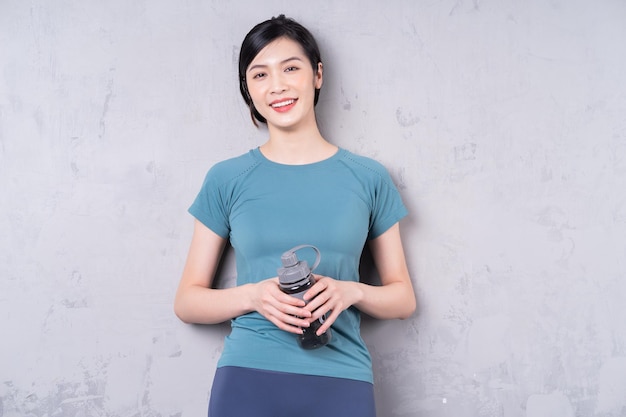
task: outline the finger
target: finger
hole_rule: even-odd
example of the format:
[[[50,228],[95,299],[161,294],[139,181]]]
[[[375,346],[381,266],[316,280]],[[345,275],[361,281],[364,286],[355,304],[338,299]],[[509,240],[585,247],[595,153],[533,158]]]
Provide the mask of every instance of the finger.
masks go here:
[[[296,306],[286,305],[281,311],[286,314],[290,316],[294,316],[299,317],[305,319],[307,319],[311,317],[313,313],[309,310],[305,308],[301,308]]]
[[[303,299],[307,301],[313,299],[318,295],[328,288],[328,283],[325,277],[319,276],[315,284],[303,295]]]
[[[278,278],[272,278],[265,281],[269,284],[266,291],[266,294],[282,303],[300,307],[302,307],[307,303],[300,299],[285,293],[280,289],[279,284]]]
[[[339,312],[333,311],[332,312],[326,319],[321,327],[316,331],[316,335],[320,336],[326,332],[336,320],[339,314]]]
[[[309,327],[310,323],[309,318],[311,317],[312,313],[306,309],[297,307],[289,304],[279,304],[276,308],[278,314],[276,315],[278,319],[288,324],[300,327]]]
[[[335,288],[331,287],[331,285],[325,284],[323,285],[325,286],[317,288],[323,288],[323,291],[315,295],[315,297],[309,300],[305,307],[303,307],[310,311],[315,313],[318,309],[331,301],[335,293]],[[332,307],[328,307],[327,310],[328,310]]]
[[[298,307],[303,307],[307,304],[306,303],[305,301],[299,298],[286,294],[281,291],[280,293],[275,294],[275,298],[280,302],[287,305]]]
[[[284,314],[279,311],[275,313],[268,316],[269,320],[273,323],[279,328],[289,332],[298,334],[302,334],[302,328],[309,327],[310,325],[308,319],[304,319],[287,314]]]
[[[273,315],[279,318],[279,320],[293,322],[293,319],[284,320],[288,317],[296,316],[302,319],[308,319],[312,314],[310,311],[305,309],[305,302],[299,299],[282,293],[277,295],[277,297],[273,297],[270,293],[264,302],[265,307],[264,308],[268,313],[268,315]]]
[[[316,316],[316,319],[320,317],[331,308],[330,306],[324,307],[328,303],[331,297],[328,293],[322,293],[309,302],[305,307],[303,308],[312,313],[310,317]]]
[[[301,327],[289,325],[279,320],[275,317],[270,317],[270,321],[278,328],[284,331],[285,331],[296,334],[302,334],[303,332],[302,328]]]

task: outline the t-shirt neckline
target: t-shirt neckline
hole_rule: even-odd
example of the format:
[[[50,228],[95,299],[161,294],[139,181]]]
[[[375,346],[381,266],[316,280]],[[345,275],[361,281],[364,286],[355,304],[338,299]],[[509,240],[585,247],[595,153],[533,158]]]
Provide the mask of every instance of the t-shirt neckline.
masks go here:
[[[251,149],[251,152],[255,158],[264,164],[278,168],[295,170],[296,169],[301,169],[314,168],[321,167],[333,162],[341,157],[345,152],[344,148],[339,147],[335,153],[329,157],[322,160],[306,164],[285,164],[273,161],[264,156],[259,147]]]

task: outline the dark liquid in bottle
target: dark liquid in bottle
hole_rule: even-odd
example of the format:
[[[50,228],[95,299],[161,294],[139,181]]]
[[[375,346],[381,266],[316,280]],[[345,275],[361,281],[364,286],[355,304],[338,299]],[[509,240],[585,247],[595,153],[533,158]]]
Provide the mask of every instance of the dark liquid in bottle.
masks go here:
[[[321,347],[325,345],[330,341],[330,337],[328,332],[325,333],[318,336],[316,332],[323,324],[319,319],[311,323],[310,327],[301,329],[303,330],[303,334],[298,336],[298,341],[300,345],[303,349],[315,349]]]
[[[324,346],[330,341],[331,337],[330,331],[328,329],[324,334],[317,336],[316,331],[322,326],[324,319],[322,318],[312,322],[308,328],[302,328],[303,334],[297,336],[298,343],[303,349],[312,350]],[[290,288],[281,288],[284,292],[291,295],[302,294],[313,285],[312,281],[308,281],[306,284],[292,287]]]

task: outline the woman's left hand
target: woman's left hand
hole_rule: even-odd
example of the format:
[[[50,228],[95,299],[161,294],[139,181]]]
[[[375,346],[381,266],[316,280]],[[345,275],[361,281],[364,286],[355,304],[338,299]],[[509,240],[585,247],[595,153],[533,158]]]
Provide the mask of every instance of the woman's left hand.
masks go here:
[[[303,295],[304,299],[308,304],[304,308],[310,311],[313,315],[308,319],[311,323],[329,312],[322,326],[315,332],[320,335],[326,332],[335,321],[341,312],[345,310],[357,302],[362,297],[358,282],[342,281],[323,276],[315,276],[317,282]]]

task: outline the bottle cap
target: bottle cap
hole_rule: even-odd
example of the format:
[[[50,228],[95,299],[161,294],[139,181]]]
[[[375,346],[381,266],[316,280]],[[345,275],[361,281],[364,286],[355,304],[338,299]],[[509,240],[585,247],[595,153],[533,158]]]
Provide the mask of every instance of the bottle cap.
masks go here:
[[[281,262],[283,267],[278,269],[278,273],[280,284],[285,285],[292,285],[307,278],[312,271],[319,264],[320,258],[319,250],[315,247],[310,245],[299,245],[283,253],[281,257]],[[316,260],[312,268],[309,268],[307,261],[299,261],[296,253],[299,249],[310,247],[316,251]]]
[[[306,261],[299,261],[294,265],[287,267],[279,268],[278,273],[280,284],[285,285],[292,285],[307,278],[311,271]]]

